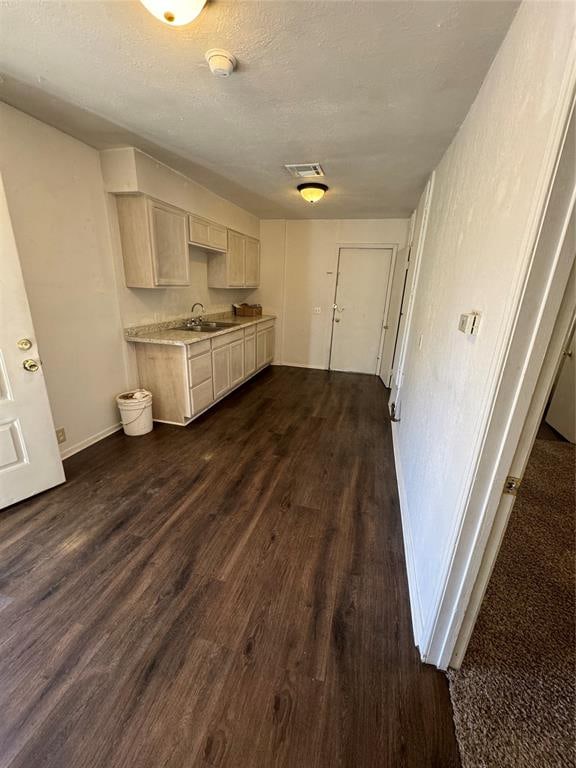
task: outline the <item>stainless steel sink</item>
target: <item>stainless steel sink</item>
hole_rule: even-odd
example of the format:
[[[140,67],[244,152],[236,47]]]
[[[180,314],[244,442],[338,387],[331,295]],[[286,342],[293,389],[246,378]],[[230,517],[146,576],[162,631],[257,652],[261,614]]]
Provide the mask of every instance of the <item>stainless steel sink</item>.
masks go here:
[[[183,324],[175,328],[175,330],[183,330],[195,332],[208,332],[235,327],[238,323],[221,321],[207,322],[205,321],[198,324]]]

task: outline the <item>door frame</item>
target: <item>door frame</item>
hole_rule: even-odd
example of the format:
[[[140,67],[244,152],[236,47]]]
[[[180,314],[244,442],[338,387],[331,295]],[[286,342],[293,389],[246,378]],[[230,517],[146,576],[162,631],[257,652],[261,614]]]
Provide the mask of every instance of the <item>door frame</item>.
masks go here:
[[[420,271],[427,233],[429,217],[433,198],[436,173],[435,169],[430,175],[420,199],[416,211],[410,244],[410,263],[414,264],[411,284],[406,280],[405,290],[400,311],[399,321],[403,316],[402,311],[405,300],[406,303],[405,319],[403,329],[400,328],[400,322],[397,331],[398,337],[397,341],[398,363],[393,371],[390,386],[391,391],[389,401],[389,407],[392,419],[399,419],[401,410],[401,399],[400,394],[403,381],[406,355],[412,329],[412,318],[417,294]],[[420,224],[420,229],[416,231],[416,221],[420,205],[422,205],[422,218]],[[408,295],[405,294],[408,288]]]
[[[396,243],[354,243],[345,242],[336,244],[336,269],[333,294],[332,307],[332,311],[330,317],[330,332],[327,370],[331,370],[333,338],[335,310],[334,306],[336,303],[340,270],[340,253],[342,249],[360,249],[391,250],[392,254],[388,281],[384,306],[382,327],[381,327],[377,358],[374,375],[378,375],[379,371],[384,340],[385,333],[388,328],[388,314],[389,312],[394,270],[396,265],[397,254],[399,245]]]

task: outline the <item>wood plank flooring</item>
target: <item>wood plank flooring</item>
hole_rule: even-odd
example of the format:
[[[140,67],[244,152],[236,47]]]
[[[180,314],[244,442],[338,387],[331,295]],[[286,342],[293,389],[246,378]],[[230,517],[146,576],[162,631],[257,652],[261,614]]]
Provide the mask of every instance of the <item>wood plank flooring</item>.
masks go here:
[[[135,439],[116,434],[64,462],[69,483],[0,513],[0,768],[450,768],[459,766],[446,680],[442,674],[420,663],[413,644],[390,429],[386,414],[387,392],[376,377],[289,368],[268,369],[187,428],[157,425],[152,434]]]

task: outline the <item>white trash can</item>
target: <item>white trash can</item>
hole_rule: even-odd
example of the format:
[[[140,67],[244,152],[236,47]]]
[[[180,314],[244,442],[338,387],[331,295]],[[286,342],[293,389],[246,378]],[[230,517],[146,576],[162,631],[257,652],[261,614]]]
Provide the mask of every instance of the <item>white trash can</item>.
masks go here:
[[[116,398],[116,400],[120,413],[124,431],[126,435],[133,436],[143,435],[153,430],[152,409],[152,393],[144,389],[139,389],[119,394]]]

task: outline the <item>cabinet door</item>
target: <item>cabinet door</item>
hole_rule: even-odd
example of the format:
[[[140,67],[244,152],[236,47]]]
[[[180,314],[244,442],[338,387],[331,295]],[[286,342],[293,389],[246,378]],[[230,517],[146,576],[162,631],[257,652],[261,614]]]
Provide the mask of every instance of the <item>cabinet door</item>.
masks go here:
[[[256,370],[256,333],[250,336],[245,338],[244,347],[245,376],[248,376]]]
[[[150,224],[152,236],[152,249],[154,264],[155,281],[157,285],[189,285],[189,262],[186,214],[179,210],[153,201],[149,201]]]
[[[260,280],[260,242],[251,238],[246,238],[245,253],[245,285],[251,287],[258,287]]]
[[[267,345],[266,341],[267,335],[267,330],[257,332],[257,368],[263,367],[266,363],[266,353]]]
[[[215,249],[223,251],[227,251],[228,245],[228,233],[226,227],[216,224],[210,223],[210,246]]]
[[[212,378],[190,389],[192,409],[192,414],[195,415],[206,408],[212,403],[214,398],[213,393],[213,389]]]
[[[191,215],[189,217],[189,239],[192,244],[210,246],[210,222],[202,218]]]
[[[244,379],[244,339],[235,342],[230,345],[230,385],[234,386]]]
[[[218,398],[223,394],[230,389],[230,345],[226,345],[212,351],[213,384],[214,398]]]
[[[233,287],[244,286],[245,276],[245,244],[246,240],[244,236],[232,231],[228,231],[228,286]]]
[[[274,356],[274,327],[270,327],[265,331],[266,337],[266,361],[271,362]]]

